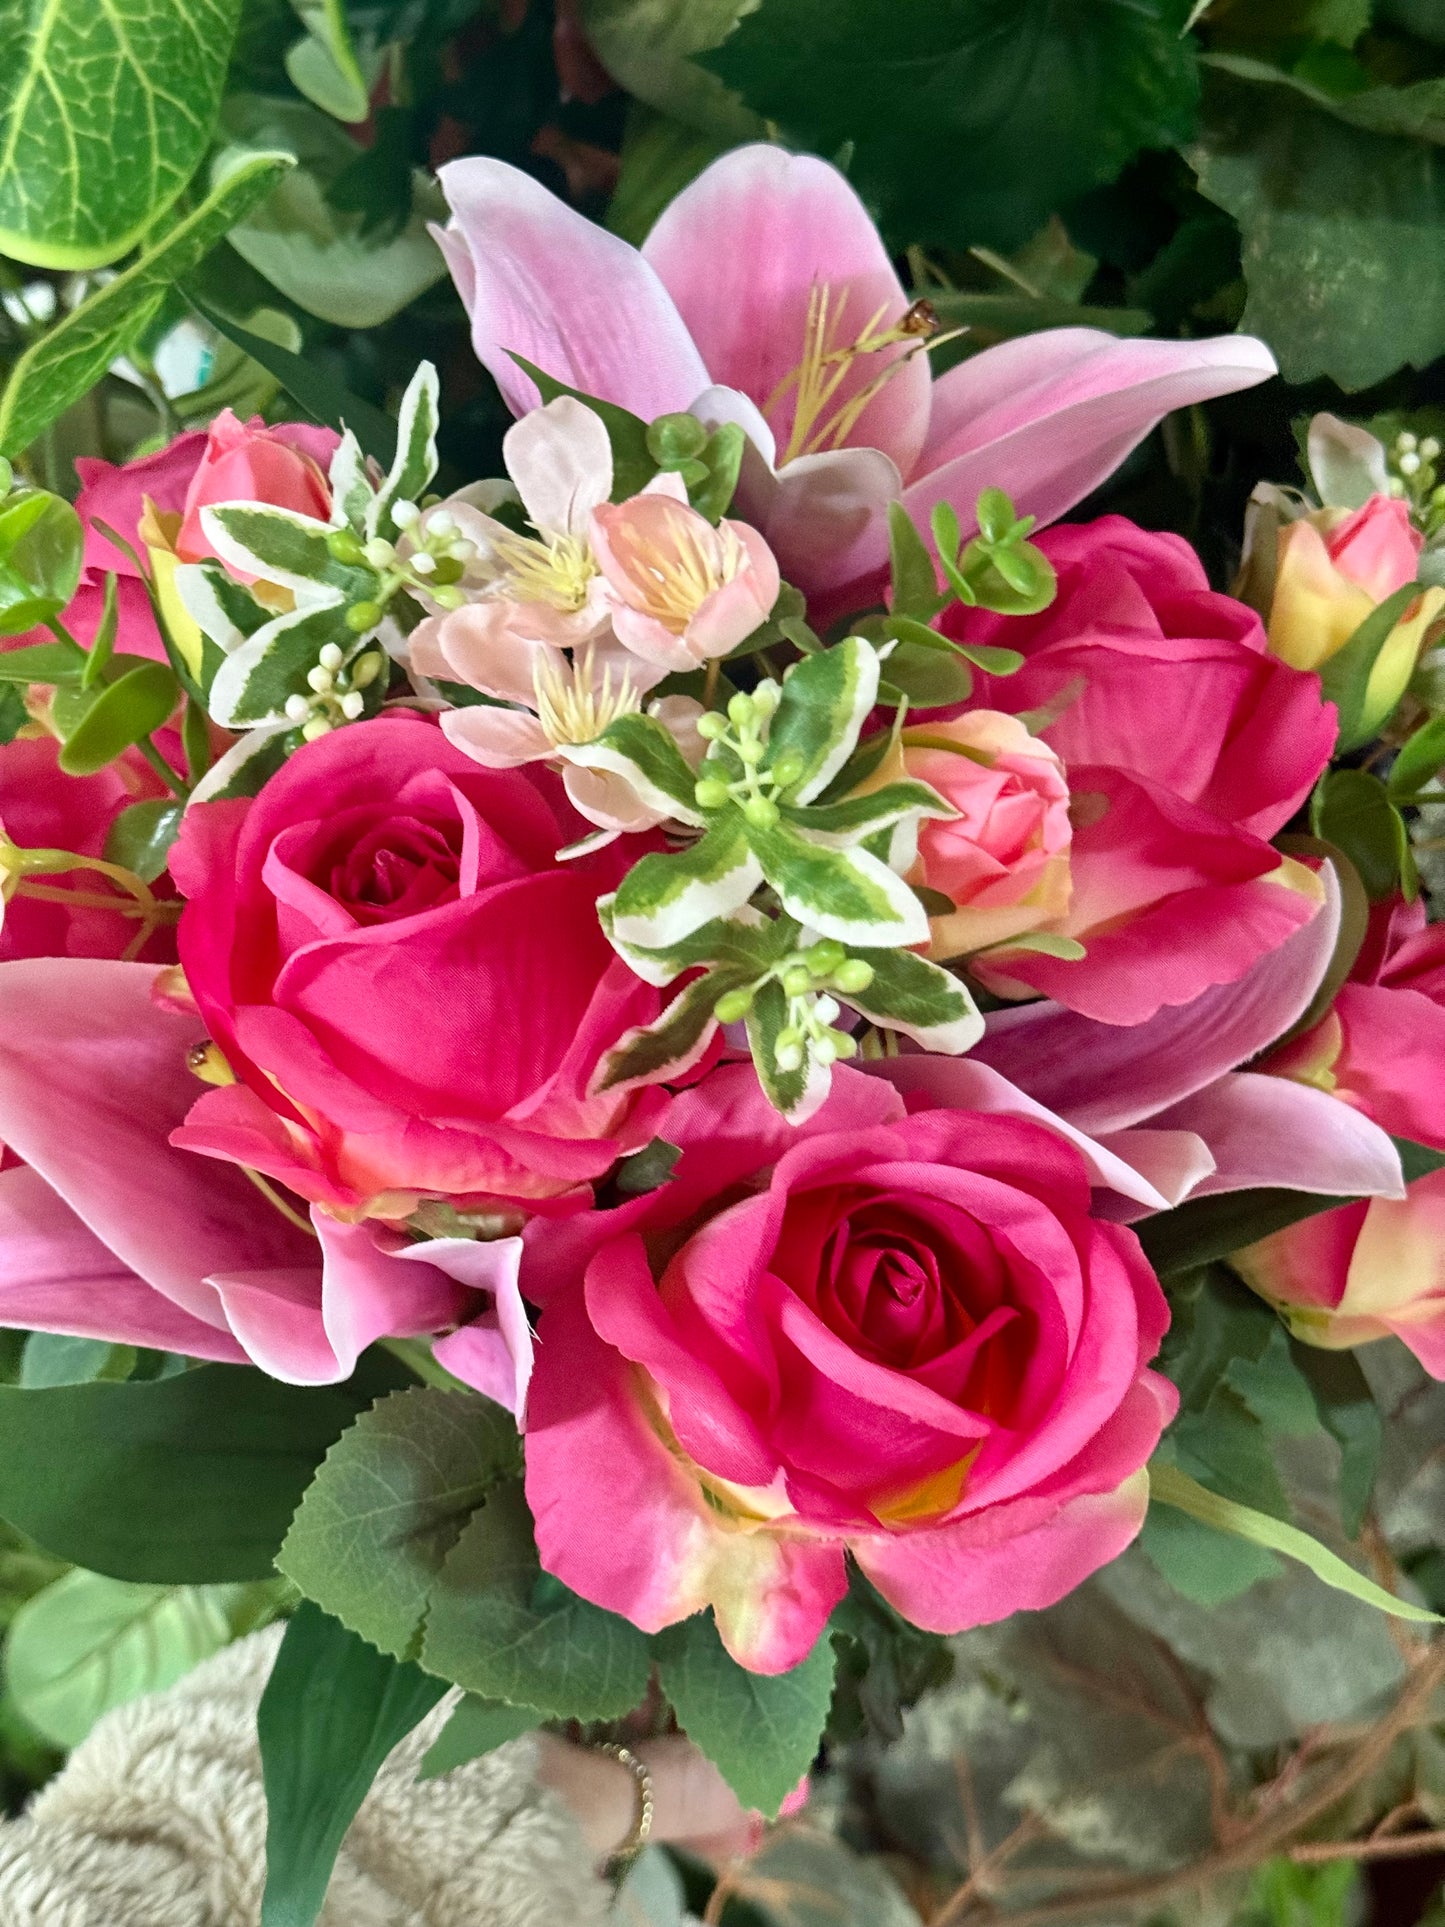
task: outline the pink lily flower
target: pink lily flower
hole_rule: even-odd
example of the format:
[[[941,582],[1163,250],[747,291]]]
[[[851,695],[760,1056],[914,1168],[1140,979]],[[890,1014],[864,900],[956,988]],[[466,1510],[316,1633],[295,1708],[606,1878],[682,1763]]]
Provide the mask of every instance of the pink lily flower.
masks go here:
[[[523,172],[484,156],[456,161],[439,171],[453,217],[436,235],[471,318],[474,348],[517,415],[537,406],[537,388],[511,357],[517,353],[559,380],[648,418],[689,409],[706,422],[739,421],[752,441],[738,507],[762,532],[789,581],[840,606],[878,584],[887,557],[886,505],[899,498],[925,534],[934,504],[949,501],[970,529],[981,488],[1005,488],[1020,511],[1050,522],[1082,499],[1172,410],[1257,384],[1277,371],[1268,348],[1246,335],[1182,342],[1125,340],[1088,328],[1054,329],[992,347],[932,381],[923,350],[930,324],[904,290],[868,212],[841,173],[823,161],[759,143],[724,154],[665,209],[640,252],[581,216]]]
[[[531,1337],[518,1286],[521,1238],[484,1243],[454,1237],[413,1244],[398,1230],[368,1222],[346,1224],[313,1207],[310,1223],[281,1213],[238,1167],[176,1148],[168,1141],[196,1098],[186,1052],[198,1041],[196,1021],[155,1001],[155,967],[100,959],[40,958],[0,963],[0,1142],[20,1161],[0,1172],[0,1325],[173,1350],[204,1359],[257,1365],[278,1379],[297,1384],[333,1383],[350,1377],[361,1351],[380,1338],[447,1332],[435,1354],[456,1375],[522,1416],[532,1360]]]

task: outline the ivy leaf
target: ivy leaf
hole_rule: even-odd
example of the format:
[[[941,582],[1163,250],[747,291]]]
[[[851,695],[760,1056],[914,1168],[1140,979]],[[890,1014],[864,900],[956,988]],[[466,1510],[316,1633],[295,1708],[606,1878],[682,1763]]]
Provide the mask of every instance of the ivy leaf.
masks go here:
[[[443,1684],[412,1666],[384,1656],[308,1601],[303,1603],[288,1626],[260,1704],[257,1723],[267,1807],[267,1875],[260,1927],[312,1927],[322,1908],[338,1850],[377,1773],[392,1750],[431,1711],[446,1690]]]
[[[1445,155],[1412,139],[1365,131],[1293,92],[1285,75],[1262,65],[1245,81],[1236,71],[1211,73],[1201,142],[1189,153],[1203,193],[1239,221],[1248,298],[1240,326],[1269,340],[1287,383],[1303,383],[1325,375],[1351,391],[1375,385],[1404,364],[1424,368],[1445,350]]]
[[[6,1648],[6,1688],[20,1714],[48,1740],[64,1749],[79,1745],[102,1714],[144,1694],[163,1690],[228,1643],[233,1634],[227,1611],[233,1595],[247,1589],[226,1587],[167,1587],[131,1584],[78,1569],[59,1579],[22,1605],[9,1630]]]
[[[290,155],[277,153],[253,155],[215,186],[205,200],[113,280],[105,284],[36,341],[15,361],[0,402],[0,454],[18,455],[101,378],[114,360],[131,348],[154,319],[171,285],[189,274],[247,211],[265,197],[292,163]]]
[[[646,1690],[650,1665],[646,1637],[626,1620],[583,1601],[542,1571],[536,1556],[531,1517],[519,1483],[496,1488],[468,1522],[432,1590],[422,1662],[431,1671],[483,1697],[533,1707],[547,1717],[618,1718],[639,1704]]]
[[[1192,133],[1198,92],[1196,45],[1185,34],[1191,0],[942,0],[928,7],[900,7],[891,0],[854,0],[843,13],[830,0],[771,0],[701,63],[741,93],[747,105],[817,152],[832,155],[846,144],[853,148],[852,178],[865,198],[881,206],[884,228],[911,241],[1014,249],[1028,240],[1057,208],[1094,187],[1112,180],[1140,148],[1170,146]]]
[[[241,7],[240,0],[89,0],[81,7],[6,0],[0,7],[0,40],[7,52],[0,78],[0,253],[38,267],[72,270],[106,265],[134,246],[184,189],[209,146]]]
[[[787,1673],[768,1676],[747,1671],[727,1654],[710,1613],[702,1612],[654,1636],[653,1648],[663,1688],[688,1736],[721,1771],[745,1808],[756,1808],[770,1819],[809,1769],[816,1754],[832,1695],[836,1657],[826,1633],[807,1658]]]
[[[495,1483],[519,1464],[519,1442],[511,1417],[486,1399],[420,1386],[384,1398],[337,1440],[305,1494],[276,1562],[305,1594],[375,1646],[397,1658],[409,1657],[425,1611],[428,1592],[467,1520]]]

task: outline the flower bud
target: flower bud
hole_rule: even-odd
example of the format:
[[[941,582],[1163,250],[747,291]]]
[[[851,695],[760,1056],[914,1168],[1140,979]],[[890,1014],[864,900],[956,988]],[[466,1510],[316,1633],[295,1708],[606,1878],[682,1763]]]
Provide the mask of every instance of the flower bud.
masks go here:
[[[380,604],[374,601],[361,601],[347,608],[345,619],[348,628],[359,634],[375,627],[381,620],[383,611]]]
[[[701,455],[708,443],[708,431],[695,416],[683,411],[661,415],[648,428],[646,440],[649,452],[662,468],[677,468]]]
[[[724,993],[714,1006],[714,1014],[720,1023],[729,1024],[739,1021],[751,1010],[756,993],[752,987],[744,987]]]
[[[334,559],[345,564],[356,565],[365,560],[362,542],[350,528],[338,528],[331,531],[326,538],[327,550]]]
[[[791,964],[784,972],[782,979],[782,988],[791,997],[803,996],[813,988],[813,975],[806,964]]]
[[[698,780],[694,787],[694,798],[698,808],[705,810],[714,810],[724,808],[730,799],[730,788],[725,780],[714,777],[705,777]]]
[[[845,961],[832,975],[832,982],[840,992],[846,995],[861,994],[867,991],[873,982],[876,974],[874,967],[862,959],[852,958]]]

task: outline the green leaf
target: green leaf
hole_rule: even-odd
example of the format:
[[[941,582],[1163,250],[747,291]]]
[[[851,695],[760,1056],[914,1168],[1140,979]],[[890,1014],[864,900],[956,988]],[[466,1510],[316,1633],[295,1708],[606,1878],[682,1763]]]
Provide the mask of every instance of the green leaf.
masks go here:
[[[28,684],[33,682],[54,683],[77,678],[83,673],[86,660],[85,653],[70,643],[59,642],[38,644],[0,652],[0,681]]]
[[[56,1556],[116,1578],[163,1584],[205,1583],[266,1578],[316,1464],[355,1414],[344,1389],[287,1387],[250,1368],[207,1366],[150,1382],[93,1383],[38,1391],[0,1385],[0,1516]]]
[[[676,1165],[682,1154],[681,1148],[658,1136],[641,1150],[622,1160],[617,1169],[614,1180],[617,1190],[625,1197],[641,1196],[658,1189],[670,1181]]]
[[[131,746],[145,739],[169,720],[180,699],[179,684],[167,664],[143,661],[100,690],[77,723],[68,733],[59,753],[59,767],[70,776],[89,775],[105,767]],[[134,659],[117,657],[117,663]]]
[[[84,537],[77,514],[67,501],[43,489],[21,489],[0,500],[0,635],[20,634],[59,615],[73,596],[79,580]]]
[[[1320,668],[1322,694],[1337,705],[1340,727],[1337,754],[1347,753],[1368,741],[1378,730],[1402,689],[1380,691],[1371,687],[1378,662],[1396,627],[1420,592],[1419,585],[1411,582],[1388,597],[1363,621],[1340,650]]]
[[[227,1611],[236,1588],[167,1587],[131,1584],[85,1571],[73,1571],[31,1598],[12,1621],[6,1648],[6,1684],[17,1709],[44,1738],[65,1749],[79,1745],[102,1714],[145,1694],[166,1689],[202,1660],[217,1652],[233,1637]]]
[[[1445,713],[1431,718],[1412,734],[1400,749],[1389,771],[1388,788],[1392,797],[1413,795],[1433,779],[1445,765]]]
[[[875,649],[861,637],[852,636],[794,665],[783,680],[781,701],[770,726],[767,765],[774,766],[787,751],[802,771],[787,790],[788,802],[805,805],[821,794],[852,753],[860,731],[877,698],[879,663]]]
[[[154,882],[166,869],[170,851],[179,834],[184,804],[163,799],[149,799],[127,807],[116,816],[107,834],[104,852],[106,860],[131,870],[146,883]]]
[[[1339,1492],[1342,1527],[1349,1538],[1357,1537],[1371,1498],[1383,1444],[1383,1418],[1370,1386],[1353,1351],[1325,1351],[1290,1338],[1290,1351],[1296,1368],[1308,1385],[1321,1423],[1337,1442],[1341,1453]]]
[[[967,663],[954,649],[931,647],[913,639],[905,639],[889,652],[884,662],[879,689],[880,698],[892,703],[903,697],[911,706],[927,709],[944,707],[966,701],[973,692],[974,678]],[[881,624],[892,629],[899,626],[896,617]]]
[[[0,402],[0,454],[18,455],[99,380],[116,358],[128,351],[154,319],[170,286],[190,273],[243,215],[268,193],[292,163],[288,154],[257,154],[224,178],[201,203],[123,272],[97,290],[31,346],[15,361]]]
[[[280,767],[297,743],[297,733],[287,724],[255,728],[244,735],[205,773],[192,792],[190,801],[199,802],[246,796],[255,796]]]
[[[1338,848],[1351,860],[1372,902],[1386,901],[1414,877],[1408,834],[1403,818],[1380,779],[1364,769],[1344,768],[1327,771],[1311,799],[1311,826],[1315,834]]]
[[[121,1381],[129,1378],[137,1360],[135,1348],[106,1341],[55,1333],[33,1332],[26,1336],[18,1383],[26,1390],[93,1382],[100,1379]]]
[[[888,508],[890,545],[891,609],[893,614],[914,618],[925,624],[949,602],[948,594],[939,591],[933,558],[912,520],[900,502],[893,501]]]
[[[770,1819],[813,1764],[832,1695],[836,1656],[826,1634],[802,1663],[780,1675],[762,1675],[745,1670],[726,1652],[710,1613],[701,1613],[664,1630],[652,1640],[662,1687],[677,1713],[679,1723],[723,1775],[745,1808],[755,1808]]]
[[[583,767],[617,772],[626,778],[646,805],[688,823],[700,824],[704,820],[695,801],[696,776],[679,751],[674,736],[656,719],[640,714],[617,717],[594,743],[573,747],[567,758]]]
[[[364,647],[364,639],[348,630],[339,596],[318,597],[314,594],[291,611],[272,619],[226,658],[216,673],[209,696],[210,715],[225,728],[240,730],[280,724],[285,720],[285,705],[290,695],[308,693],[307,677],[325,643],[335,642],[348,660]]]
[[[1015,936],[978,954],[993,956],[1004,956],[1011,952],[1030,952],[1068,961],[1079,961],[1087,955],[1086,946],[1078,940],[1058,933],[1039,931]]]
[[[285,58],[286,72],[298,91],[337,119],[354,123],[364,121],[370,113],[369,89],[346,18],[345,0],[291,0],[296,12],[307,29],[306,36],[292,45]]]
[[[569,387],[514,352],[511,357],[536,384],[544,404],[564,395],[581,401],[601,419],[607,430],[613,458],[614,474],[611,500],[620,502],[640,493],[658,472],[658,466],[647,445],[647,424],[623,407]]]
[[[399,502],[419,503],[438,469],[436,439],[439,423],[439,385],[436,369],[429,361],[420,362],[402,397],[397,426],[397,451],[387,476],[366,511],[365,528],[367,536],[393,536],[398,531],[391,510]]]
[[[720,45],[747,7],[748,0],[582,0],[581,19],[589,41],[609,74],[634,98],[728,143],[767,137],[765,127],[714,75],[705,71],[691,56]]]
[[[784,804],[782,811],[783,820],[806,832],[810,839],[843,847],[910,817],[947,818],[958,812],[927,784],[909,779],[889,783],[869,792],[832,803],[808,805],[804,809]]]
[[[728,141],[706,134],[647,107],[641,100],[630,101],[621,153],[621,167],[607,211],[606,226],[639,248],[662,210],[726,148]]]
[[[420,1386],[384,1398],[338,1439],[307,1490],[276,1561],[306,1596],[375,1646],[397,1658],[410,1657],[425,1611],[428,1592],[468,1518],[497,1481],[520,1465],[520,1445],[512,1417],[487,1399]]]
[[[1113,178],[1140,148],[1171,146],[1192,133],[1198,89],[1195,44],[1184,35],[1191,0],[939,0],[933,6],[900,8],[891,0],[855,0],[843,14],[828,0],[772,0],[744,18],[732,38],[702,61],[792,139],[825,155],[852,147],[851,179],[898,240],[1014,249],[1032,237],[1055,209]],[[966,169],[953,164],[961,152],[970,156]]]
[[[543,1716],[535,1709],[467,1694],[459,1701],[443,1730],[423,1758],[417,1776],[422,1782],[439,1777],[540,1726]]]
[[[382,411],[339,385],[315,360],[292,352],[248,330],[219,312],[188,288],[186,298],[201,317],[272,374],[292,400],[316,421],[342,432],[349,427],[365,452],[387,470],[396,456],[396,423]]]
[[[14,684],[0,679],[0,746],[13,742],[31,720],[23,694]]]
[[[260,1927],[311,1927],[320,1913],[340,1846],[378,1771],[392,1750],[436,1705],[446,1688],[414,1666],[385,1657],[309,1602],[304,1602],[288,1625],[258,1711],[258,1732],[267,1805],[267,1872]]]
[[[965,985],[941,967],[907,950],[857,949],[852,954],[865,960],[874,970],[873,982],[862,992],[847,994],[846,1001],[875,1024],[904,1032],[928,1050],[958,1055],[970,1049],[984,1033],[984,1020]]]
[[[7,53],[0,79],[0,253],[38,267],[74,270],[110,263],[136,244],[180,195],[209,145],[240,10],[240,0],[88,0],[78,7],[61,0],[6,0],[0,8],[0,41]]]
[[[762,878],[762,868],[750,849],[740,814],[733,812],[721,818],[692,847],[669,854],[651,852],[641,858],[625,876],[612,901],[612,920],[615,939],[622,944],[661,949],[676,944],[704,923],[726,917],[746,903]]]
[[[318,584],[363,596],[374,581],[374,572],[338,562],[329,551],[327,526],[301,513],[269,505],[231,503],[204,509],[206,531],[222,560],[230,566],[301,592],[314,591]]]
[[[765,879],[775,890],[789,915],[823,935],[852,946],[872,948],[927,942],[928,918],[909,886],[882,861],[861,848],[835,849],[812,842],[782,822],[769,829],[746,823],[746,838]]]
[[[1370,387],[1406,364],[1423,368],[1445,351],[1445,156],[1413,140],[1365,131],[1291,92],[1288,77],[1271,68],[1246,80],[1219,71],[1211,75],[1203,137],[1189,155],[1203,193],[1239,221],[1248,296],[1240,327],[1269,341],[1287,382],[1302,383],[1326,375],[1348,390]]]
[[[466,1526],[432,1591],[422,1663],[434,1673],[484,1697],[534,1707],[547,1717],[600,1719],[620,1717],[641,1702],[647,1687],[649,1662],[647,1638],[627,1621],[576,1597],[542,1571],[537,1561],[531,1518],[519,1484],[495,1489]]]
[[[695,1062],[710,1038],[716,1024],[715,1005],[720,995],[749,981],[750,973],[713,970],[683,988],[652,1023],[630,1030],[605,1054],[592,1085],[599,1093],[636,1080],[655,1083],[668,1071],[679,1071]]]
[[[1274,1553],[1208,1525],[1168,1505],[1150,1506],[1138,1543],[1166,1581],[1183,1596],[1199,1605],[1215,1607],[1235,1598],[1255,1584],[1278,1575],[1284,1568]]]
[[[796,1069],[782,1070],[777,1063],[778,1036],[790,1023],[789,1001],[779,982],[774,979],[761,985],[746,1016],[746,1032],[755,1069],[767,1099],[782,1116],[800,1123],[823,1103],[831,1083],[829,1071],[818,1064],[810,1051],[805,1051]]]
[[[1149,1467],[1151,1500],[1175,1507],[1203,1523],[1234,1534],[1255,1545],[1296,1560],[1329,1585],[1392,1616],[1416,1622],[1441,1623],[1440,1616],[1394,1596],[1351,1567],[1308,1534],[1277,1519],[1214,1494],[1175,1467],[1155,1461]]]

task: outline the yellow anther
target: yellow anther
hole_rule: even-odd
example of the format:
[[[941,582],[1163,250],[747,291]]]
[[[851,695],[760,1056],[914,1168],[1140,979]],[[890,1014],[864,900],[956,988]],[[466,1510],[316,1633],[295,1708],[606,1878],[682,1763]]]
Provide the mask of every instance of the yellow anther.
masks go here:
[[[585,744],[596,740],[616,718],[641,710],[642,692],[636,688],[628,671],[615,675],[611,664],[604,668],[599,682],[594,675],[593,649],[589,643],[569,666],[562,657],[540,661],[534,672],[534,690],[538,719],[549,740],[557,746]]]

